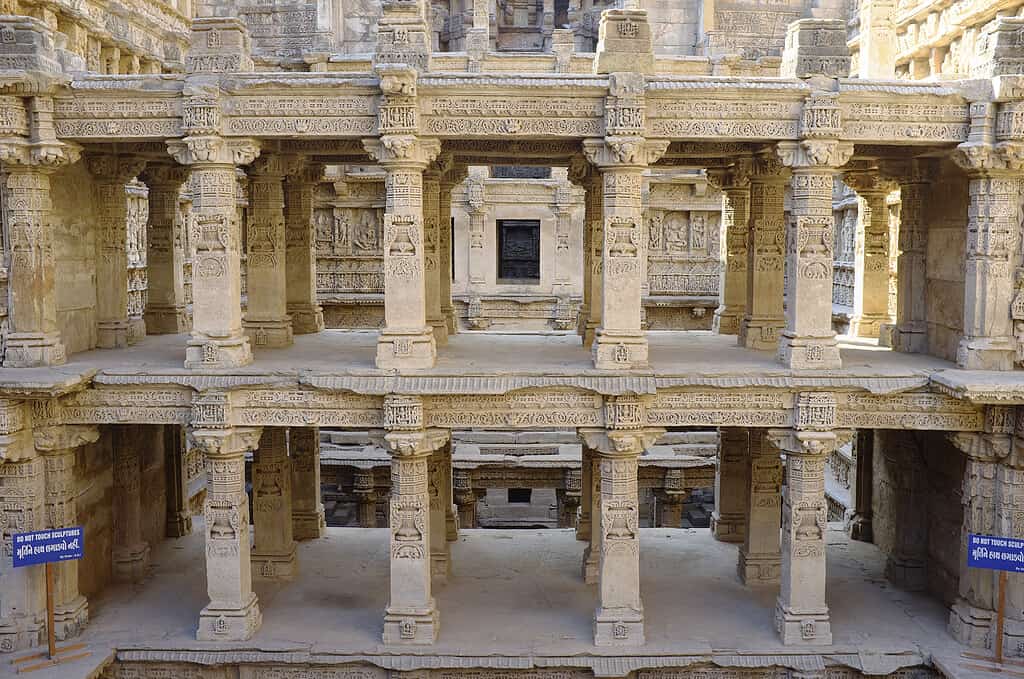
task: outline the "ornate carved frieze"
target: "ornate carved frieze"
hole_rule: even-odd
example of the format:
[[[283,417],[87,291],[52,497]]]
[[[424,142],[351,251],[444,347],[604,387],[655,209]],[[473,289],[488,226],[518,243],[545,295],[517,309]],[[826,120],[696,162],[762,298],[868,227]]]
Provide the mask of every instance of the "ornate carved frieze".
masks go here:
[[[192,415],[193,403],[193,393],[190,389],[178,387],[155,387],[151,388],[108,388],[84,390],[61,399],[49,418],[53,423],[76,424],[117,424],[121,423],[170,424],[188,424]]]
[[[786,392],[750,392],[735,390],[689,391],[661,391],[652,398],[647,408],[647,422],[656,426],[714,426],[748,427],[789,426],[792,422],[793,394]]]
[[[523,391],[500,395],[481,396],[459,395],[442,395],[425,398],[426,425],[450,428],[474,427],[478,428],[599,426],[603,423],[602,400],[598,394],[572,391]]]
[[[336,427],[352,427],[379,428],[383,426],[383,397],[351,394],[342,394],[293,389],[255,389],[232,393],[232,418],[236,424],[269,426]]]
[[[564,92],[547,96],[531,92],[519,96],[466,94],[426,95],[419,97],[419,109],[424,133],[444,137],[449,136],[461,138],[486,137],[495,135],[510,136],[526,136],[531,135],[580,137],[587,136],[599,136],[604,134],[604,100],[598,97],[569,97]]]

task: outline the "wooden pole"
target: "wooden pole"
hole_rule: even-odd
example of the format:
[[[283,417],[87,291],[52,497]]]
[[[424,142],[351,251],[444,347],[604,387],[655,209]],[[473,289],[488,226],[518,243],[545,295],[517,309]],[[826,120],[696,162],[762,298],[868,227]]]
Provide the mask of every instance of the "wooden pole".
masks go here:
[[[998,665],[1003,663],[1003,635],[1005,615],[1005,592],[1007,580],[1007,571],[1000,570],[998,577],[998,597],[996,627],[995,652],[995,661]]]
[[[53,591],[54,587],[53,566],[52,562],[46,562],[45,566],[46,590],[47,620],[48,652],[49,659],[53,660],[57,654],[55,634],[55,618],[54,595]]]

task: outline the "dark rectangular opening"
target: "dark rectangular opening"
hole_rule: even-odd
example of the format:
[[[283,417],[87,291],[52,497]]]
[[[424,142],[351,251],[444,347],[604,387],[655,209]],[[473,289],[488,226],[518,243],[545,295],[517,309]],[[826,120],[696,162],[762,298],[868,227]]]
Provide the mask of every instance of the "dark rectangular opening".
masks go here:
[[[509,504],[529,504],[531,501],[532,489],[528,488],[509,488],[507,491],[507,500]]]
[[[498,282],[511,283],[529,283],[534,284],[540,282],[540,220],[497,220],[498,240]]]

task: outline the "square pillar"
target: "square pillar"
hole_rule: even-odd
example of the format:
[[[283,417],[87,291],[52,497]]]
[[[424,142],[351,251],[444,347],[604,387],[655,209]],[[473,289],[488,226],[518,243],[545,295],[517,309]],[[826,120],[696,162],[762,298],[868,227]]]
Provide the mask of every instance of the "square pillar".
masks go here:
[[[605,430],[580,430],[588,444],[596,450],[600,466],[600,521],[599,598],[594,620],[594,641],[597,646],[636,646],[645,644],[643,607],[640,591],[639,563],[638,460],[644,449],[650,446],[664,430],[651,429],[609,429]]]
[[[909,353],[923,353],[927,348],[926,307],[925,297],[926,277],[926,254],[928,231],[925,220],[925,208],[934,174],[934,161],[922,159],[912,161],[891,171],[898,180],[900,191],[900,217],[898,237],[896,326],[893,335],[892,345],[894,350]]]
[[[438,140],[420,140],[407,136],[410,152],[395,156],[395,141],[365,140],[364,144],[385,168],[386,208],[384,219],[384,241],[385,323],[378,340],[376,365],[380,368],[419,369],[433,367],[436,356],[436,344],[432,327],[427,324],[427,311],[423,200],[423,173],[430,159],[436,156],[440,146]]]
[[[863,242],[856,247],[857,259],[855,272],[854,312],[850,322],[850,334],[859,337],[878,338],[882,326],[894,323],[889,313],[889,249],[890,237],[889,210],[886,200],[894,185],[880,175],[880,170],[874,168],[865,172],[848,172],[843,175],[843,181],[858,194],[859,200],[858,210],[863,232]]]
[[[377,528],[377,495],[374,474],[372,469],[358,469],[354,476],[354,487],[353,492],[357,499],[357,520],[360,527],[365,528]]]
[[[602,535],[600,502],[601,494],[601,467],[597,452],[591,448],[584,442],[583,448],[588,451],[584,462],[590,467],[589,482],[590,489],[589,496],[588,527],[586,531],[589,543],[584,550],[582,564],[582,575],[586,584],[598,584],[600,576],[599,564],[600,560]]]
[[[575,533],[578,541],[590,542],[591,534],[591,508],[594,488],[593,479],[593,464],[592,451],[583,444],[581,450],[580,485],[580,514]]]
[[[852,155],[853,147],[850,143],[816,139],[800,142],[780,142],[778,152],[784,163],[792,169],[792,199],[786,270],[786,328],[780,338],[778,356],[783,364],[793,369],[837,369],[841,367],[839,351],[832,325],[832,303],[834,244],[834,220],[832,212],[833,183],[836,172]],[[809,101],[805,106],[805,119],[811,116],[838,114],[837,105],[831,97],[824,102]]]
[[[175,425],[164,425],[164,447],[166,456],[165,463],[167,482],[167,509],[166,532],[167,537],[181,537],[192,533],[192,517],[190,506],[188,475],[186,460],[186,438],[182,427]]]
[[[446,506],[448,502],[451,472],[450,441],[433,452],[428,463],[430,539],[430,552],[431,574],[439,584],[446,583],[450,570],[450,552],[447,539],[447,515]]]
[[[128,256],[126,247],[128,214],[128,199],[125,184],[144,170],[145,161],[114,155],[89,155],[86,162],[95,179],[95,195],[98,225],[96,241],[96,266],[97,296],[96,300],[97,344],[99,348],[123,348],[139,339],[136,335],[140,330],[144,337],[145,328],[131,328],[128,309]]]
[[[1,527],[4,545],[11,545],[14,534],[39,530],[45,527],[44,496],[44,459],[35,456],[30,433],[17,436],[0,435],[0,445],[6,461],[0,464],[0,499],[3,503],[4,522]],[[12,558],[6,556],[0,563],[0,588],[5,594],[0,600],[0,648],[4,653],[37,646],[45,636],[46,603],[44,569],[36,567],[12,568]],[[14,453],[13,459],[5,456]]]
[[[138,582],[144,578],[149,564],[150,546],[142,537],[142,523],[141,448],[152,444],[144,440],[147,433],[152,434],[151,429],[134,425],[118,425],[113,428],[113,488],[112,492],[113,520],[113,575],[115,580],[123,582]]]
[[[385,644],[425,645],[434,643],[438,630],[438,615],[431,587],[431,527],[428,463],[430,455],[445,444],[449,436],[446,431],[422,429],[422,404],[418,399],[389,396],[385,402],[385,423],[389,430],[385,438],[392,455],[392,491],[390,501],[390,600],[385,612],[383,640]]]
[[[570,182],[583,188],[584,192],[583,247],[583,275],[582,298],[578,313],[576,331],[588,349],[591,345],[586,339],[586,330],[590,317],[593,288],[592,278],[593,260],[593,247],[592,242],[594,211],[599,208],[600,201],[594,201],[594,181],[596,172],[583,156],[574,156],[570,161],[567,176]],[[579,526],[577,526],[577,536],[579,536]]]
[[[315,427],[292,427],[288,433],[292,480],[292,526],[293,536],[297,541],[323,537],[326,526],[324,506],[321,501],[321,481],[319,429]]]
[[[426,323],[432,330],[436,346],[447,344],[447,323],[444,318],[441,307],[441,291],[440,215],[441,172],[437,169],[436,165],[432,165],[423,175],[423,187],[424,263],[426,298]]]
[[[35,446],[43,461],[47,528],[70,528],[80,524],[77,509],[77,497],[78,491],[75,467],[77,447],[98,441],[99,433],[97,427],[68,425],[38,428],[33,431]],[[72,560],[54,564],[54,617],[55,635],[58,640],[65,640],[78,635],[83,629],[89,618],[88,603],[85,597],[80,593],[78,583],[78,561]]]
[[[206,573],[209,602],[200,613],[197,639],[201,641],[242,641],[251,638],[261,625],[262,619],[256,596],[252,589],[251,558],[251,545],[249,529],[249,508],[245,484],[245,453],[257,447],[261,432],[260,428],[220,428],[193,431],[196,446],[204,453],[207,476],[207,498],[204,506]]]
[[[564,487],[556,492],[558,503],[558,528],[571,528],[575,530],[578,524],[578,514],[581,498],[581,474],[579,470],[567,469],[564,473]]]
[[[778,340],[785,323],[783,307],[784,290],[785,230],[784,195],[790,174],[773,153],[765,152],[754,156],[750,181],[749,227],[747,233],[746,262],[746,306],[738,334],[738,344],[749,349],[775,351],[778,346]]]
[[[453,276],[452,257],[452,191],[465,177],[465,168],[456,168],[442,175],[440,186],[439,217],[439,258],[440,262],[439,271],[441,312],[445,322],[448,335],[456,334],[458,330],[454,307],[452,301],[452,280]]]
[[[747,515],[747,490],[749,483],[749,432],[745,429],[723,428],[720,433],[718,462],[715,477],[715,505],[711,519],[711,531],[716,540],[725,542],[740,543],[744,541]]]
[[[283,182],[285,175],[297,170],[296,164],[278,155],[262,155],[252,163],[248,172],[250,197],[248,210],[246,275],[247,303],[243,327],[252,344],[257,347],[274,348],[291,346],[293,334],[291,320],[287,312],[287,287]]]
[[[192,297],[193,301],[193,327],[186,351],[185,368],[229,368],[243,366],[253,362],[249,339],[242,333],[240,258],[241,235],[236,202],[236,166],[250,162],[258,154],[259,148],[253,140],[239,139],[228,140],[210,136],[197,136],[168,142],[169,150],[179,163],[191,166],[191,185],[193,193],[192,218],[194,242]]]
[[[740,547],[737,571],[740,579],[747,586],[775,585],[779,583],[781,571],[781,555],[780,550],[782,462],[779,453],[767,440],[765,430],[753,429],[749,431],[750,439],[750,454],[747,460],[749,470],[746,521],[743,543]]]
[[[3,367],[31,367],[60,365],[67,361],[57,322],[54,249],[53,244],[55,226],[51,214],[50,175],[59,168],[78,160],[78,147],[57,143],[47,149],[51,163],[35,163],[26,144],[5,144],[1,147],[5,157],[2,161],[5,221],[9,232],[10,267],[8,274],[10,327],[3,359]],[[27,107],[29,113],[48,115],[52,119],[52,100],[36,96]]]
[[[741,322],[747,308],[747,247],[750,213],[750,174],[751,164],[748,159],[740,158],[729,169],[709,172],[707,177],[722,190],[722,222],[724,262],[721,269],[719,303],[713,318],[713,331],[719,334],[739,334]]]
[[[585,216],[584,229],[589,265],[586,272],[585,280],[587,300],[587,315],[582,318],[583,346],[588,349],[592,349],[597,330],[602,325],[603,303],[603,245],[604,241],[603,196],[603,181],[599,172],[593,169],[584,182],[585,194]]]
[[[459,528],[464,529],[470,529],[477,528],[476,508],[477,500],[477,492],[473,489],[470,471],[465,469],[453,469],[453,480],[454,500],[457,508]]]
[[[290,578],[297,574],[296,543],[293,537],[292,522],[292,483],[291,461],[287,454],[287,430],[279,427],[268,427],[263,429],[252,467],[252,475],[254,542],[251,559],[255,574],[259,577],[269,579]]]
[[[285,248],[287,314],[292,318],[293,334],[311,334],[324,330],[323,311],[316,296],[316,249],[313,216],[314,211],[313,200],[318,183],[323,173],[323,165],[309,162],[304,159],[296,159],[295,163],[303,161],[300,169],[286,177],[284,186]]]
[[[188,321],[185,299],[184,262],[186,254],[184,245],[186,241],[185,227],[180,218],[179,203],[182,187],[188,177],[187,168],[169,164],[161,165],[152,164],[147,166],[146,171],[142,178],[149,189],[149,221],[146,240],[147,250],[148,286],[145,316],[147,334],[176,334],[188,331]]]

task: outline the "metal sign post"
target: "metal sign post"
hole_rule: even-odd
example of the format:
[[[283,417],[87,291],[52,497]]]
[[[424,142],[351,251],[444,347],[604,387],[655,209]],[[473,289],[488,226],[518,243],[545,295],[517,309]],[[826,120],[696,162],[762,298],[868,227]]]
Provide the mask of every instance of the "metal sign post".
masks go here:
[[[1008,664],[1024,666],[1024,662],[1003,659],[1003,637],[1005,618],[1005,592],[1009,572],[1024,573],[1024,540],[992,536],[968,534],[967,567],[998,571],[998,586],[994,649],[994,657],[975,653],[963,652],[962,657],[990,662],[995,665],[985,665],[962,663],[965,667],[987,671],[1001,672],[1024,677],[1024,672],[1017,671],[1004,667]]]
[[[83,553],[84,532],[82,527],[73,527],[18,534],[13,535],[13,568],[42,565],[45,571],[47,618],[47,652],[27,655],[13,660],[12,664],[17,666],[20,674],[88,657],[92,652],[73,653],[85,648],[86,644],[77,644],[60,647],[56,646],[54,615],[54,562],[82,559]]]

